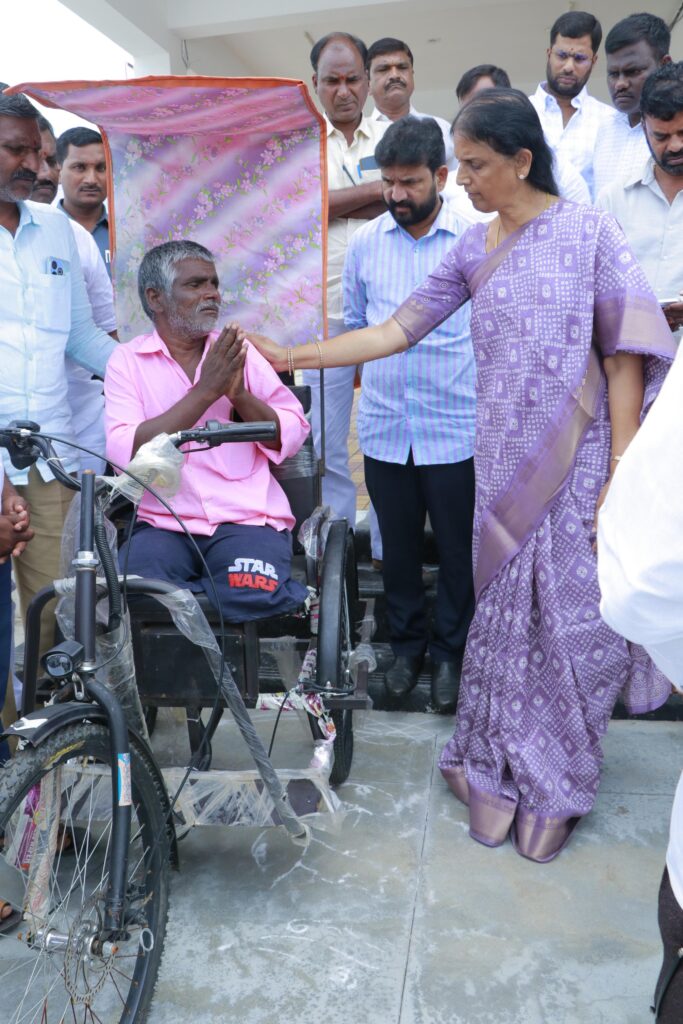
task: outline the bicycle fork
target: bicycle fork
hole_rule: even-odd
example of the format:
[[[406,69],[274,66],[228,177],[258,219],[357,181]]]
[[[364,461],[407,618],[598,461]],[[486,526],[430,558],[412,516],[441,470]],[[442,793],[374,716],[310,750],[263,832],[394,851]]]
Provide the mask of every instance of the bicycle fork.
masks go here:
[[[82,645],[84,656],[80,669],[85,695],[92,698],[106,713],[110,735],[112,795],[112,836],[109,853],[108,884],[105,902],[104,929],[116,932],[123,930],[127,894],[126,887],[132,812],[131,755],[127,723],[122,706],[106,686],[95,679],[96,657],[96,601],[97,571],[100,561],[95,550],[94,527],[95,474],[87,469],[81,476],[81,509],[79,549],[73,564],[76,573],[75,592],[75,640]]]

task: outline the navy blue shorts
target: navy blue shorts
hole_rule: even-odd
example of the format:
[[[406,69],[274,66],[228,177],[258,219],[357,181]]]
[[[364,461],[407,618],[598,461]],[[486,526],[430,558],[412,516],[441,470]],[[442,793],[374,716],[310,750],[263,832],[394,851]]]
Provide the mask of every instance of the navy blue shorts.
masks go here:
[[[292,552],[291,535],[288,531],[278,531],[268,526],[221,524],[211,536],[194,535],[194,540],[207,564],[210,575],[213,579],[224,618],[234,624],[292,611],[301,606],[308,595],[307,588],[290,577]],[[196,593],[205,592],[211,603],[215,605],[214,591],[205,567],[185,534],[154,527],[140,521],[135,528],[129,543],[122,545],[119,554],[119,562],[122,569],[126,566],[126,555],[128,547],[127,573],[145,577],[165,580]]]

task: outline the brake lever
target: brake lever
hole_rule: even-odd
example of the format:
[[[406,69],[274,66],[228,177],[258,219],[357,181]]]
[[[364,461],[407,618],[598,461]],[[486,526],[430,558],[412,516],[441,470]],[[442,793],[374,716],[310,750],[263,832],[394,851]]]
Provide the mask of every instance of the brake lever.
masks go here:
[[[40,426],[32,421],[11,421],[6,428],[0,431],[0,445],[7,449],[10,460],[15,468],[21,470],[26,469],[35,464],[41,456],[48,458],[50,453],[49,448],[49,442],[39,436]]]

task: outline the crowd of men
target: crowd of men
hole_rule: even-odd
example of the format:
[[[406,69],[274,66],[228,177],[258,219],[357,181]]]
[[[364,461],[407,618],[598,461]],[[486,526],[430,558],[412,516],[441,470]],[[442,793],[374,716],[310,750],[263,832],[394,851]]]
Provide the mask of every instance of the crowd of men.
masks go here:
[[[429,653],[433,705],[446,712],[455,705],[461,657],[472,611],[471,545],[475,395],[468,310],[462,310],[411,351],[370,365],[325,371],[326,449],[325,502],[355,527],[357,496],[347,460],[354,387],[363,372],[357,431],[370,495],[373,564],[383,573],[394,662],[385,675],[387,694],[399,701],[412,690]],[[105,148],[98,132],[76,127],[56,138],[50,124],[22,97],[0,96],[0,344],[3,356],[0,420],[31,419],[100,453],[105,447],[101,377],[117,340],[111,279]],[[310,53],[313,87],[325,117],[329,192],[327,272],[328,335],[384,320],[438,263],[471,223],[480,217],[460,182],[450,123],[414,108],[415,68],[410,45],[395,38],[381,38],[368,47],[351,33],[333,32],[318,40]],[[608,209],[616,215],[663,306],[672,331],[683,326],[683,66],[671,60],[669,28],[661,18],[646,13],[629,16],[611,28],[605,40],[606,72],[612,107],[591,96],[588,88],[602,40],[602,27],[592,14],[572,10],[558,18],[551,30],[544,79],[531,97],[554,155],[555,176],[563,198]],[[17,471],[6,461],[0,532],[0,558],[12,555],[22,612],[36,592],[59,573],[59,538],[70,496],[45,465]],[[514,86],[504,68],[483,63],[462,73],[455,92],[461,106],[481,89]],[[424,593],[422,540],[427,514],[438,546],[440,569],[433,622],[428,620]],[[665,120],[640,101],[644,83],[655,73],[670,83],[671,109]],[[303,371],[313,391],[313,440],[320,445],[319,373]],[[80,466],[102,467],[99,460],[84,456]],[[65,466],[75,471],[77,458],[64,452]],[[78,262],[83,274],[68,271]]]

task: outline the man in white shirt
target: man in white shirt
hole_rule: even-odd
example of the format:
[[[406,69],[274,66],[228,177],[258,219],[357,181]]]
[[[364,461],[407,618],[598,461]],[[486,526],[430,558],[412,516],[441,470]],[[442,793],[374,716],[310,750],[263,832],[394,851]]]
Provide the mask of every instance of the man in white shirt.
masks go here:
[[[446,164],[451,170],[456,168],[449,121],[433,115],[418,112],[412,105],[411,100],[415,88],[413,55],[408,45],[400,40],[388,37],[376,41],[368,49],[366,65],[370,84],[370,93],[375,105],[370,118],[387,126],[405,116],[410,115],[420,118],[432,116],[441,129],[446,150]]]
[[[93,452],[104,453],[105,447],[103,384],[86,370],[67,356],[66,363],[68,394],[75,443]],[[95,324],[116,339],[116,325],[112,284],[96,243],[91,233],[73,218],[68,218],[76,239],[85,285]],[[41,116],[39,122],[41,137],[41,163],[31,197],[33,201],[51,204],[56,197],[60,174],[60,168],[56,158],[56,141],[52,127],[47,119]],[[105,459],[81,451],[79,455],[81,470],[90,469],[101,474],[105,467]],[[63,206],[54,207],[63,211]]]
[[[471,100],[478,92],[493,88],[512,88],[510,79],[505,69],[492,65],[478,65],[465,72],[461,77],[456,88],[456,94],[461,107]],[[553,171],[560,196],[568,201],[590,205],[591,199],[586,183],[579,172],[564,158],[553,152],[554,160]],[[462,187],[457,184],[456,174],[451,174],[442,194],[457,207],[459,213],[471,221],[490,221],[496,213],[484,214],[476,210]]]
[[[41,205],[25,202],[31,195],[40,165],[41,140],[37,122],[38,112],[25,97],[0,95],[0,365],[3,371],[0,386],[0,424],[19,419],[36,421],[49,434],[72,437],[71,413],[66,400],[65,353],[94,373],[102,375],[108,358],[116,343],[93,323],[74,236],[64,216]],[[15,574],[23,613],[35,593],[58,576],[62,525],[72,495],[54,477],[45,463],[18,471],[5,458],[5,472],[31,509],[35,538],[25,554],[15,562]],[[78,469],[78,461],[70,451],[62,448],[63,465],[69,472]],[[43,641],[49,646],[52,618],[49,612],[44,618]]]
[[[362,41],[346,33],[335,32],[323,37],[312,47],[313,86],[324,112],[327,131],[328,207],[327,294],[328,337],[344,332],[342,285],[342,272],[349,239],[364,223],[386,211],[379,172],[374,159],[374,151],[387,126],[363,116],[369,86],[365,63],[367,49]],[[323,501],[355,527],[356,509],[356,488],[350,473],[348,461],[348,440],[357,367],[325,369],[325,475],[323,479]],[[312,426],[316,452],[321,453],[319,372],[308,370],[302,375],[312,390]]]
[[[550,46],[547,52],[546,81],[540,83],[536,91],[530,98],[538,114],[548,142],[558,154],[568,159],[583,176],[593,197],[593,155],[597,139],[602,126],[612,115],[611,108],[588,94],[587,83],[597,60],[597,53],[602,36],[602,29],[596,18],[587,12],[569,11],[559,17],[552,26],[550,33]]]
[[[593,164],[595,197],[605,187],[615,181],[622,182],[644,163],[649,153],[642,125],[640,102],[643,86],[648,77],[662,64],[670,61],[669,51],[671,34],[663,19],[651,14],[642,13],[629,16],[616,24],[607,35],[605,42],[608,88],[615,108],[612,119],[606,122],[597,139]]]
[[[598,568],[602,618],[627,640],[644,646],[652,659],[679,692],[683,692],[683,447],[680,440],[683,433],[683,353],[680,349],[658,397],[633,441],[620,459],[598,519]],[[659,894],[659,920],[664,956],[655,994],[658,1024],[679,1024],[683,1016],[683,882],[683,778],[682,774],[674,798],[665,868]]]
[[[645,82],[641,96],[641,110],[645,135],[651,155],[623,184],[616,182],[602,191],[596,205],[611,212],[619,222],[661,305],[672,331],[683,327],[683,62],[673,63],[669,62],[658,68]]]

